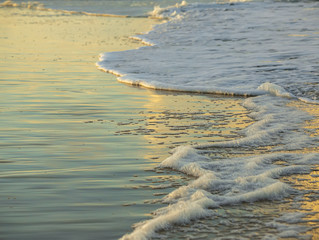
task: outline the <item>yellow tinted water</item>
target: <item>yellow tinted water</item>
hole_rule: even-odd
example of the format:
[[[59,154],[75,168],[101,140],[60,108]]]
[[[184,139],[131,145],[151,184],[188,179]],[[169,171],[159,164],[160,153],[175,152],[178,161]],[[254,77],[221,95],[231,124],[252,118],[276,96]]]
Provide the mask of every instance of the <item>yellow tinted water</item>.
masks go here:
[[[150,30],[158,21],[145,18],[118,18],[77,15],[22,9],[0,9],[0,92],[0,130],[1,140],[0,145],[1,183],[0,192],[1,238],[11,239],[116,239],[131,230],[131,225],[148,217],[149,213],[161,205],[158,201],[162,195],[189,179],[177,173],[145,171],[153,169],[159,162],[169,155],[169,149],[186,141],[191,142],[234,138],[238,129],[249,125],[245,116],[246,111],[239,105],[241,99],[209,98],[202,96],[165,93],[131,87],[118,83],[114,76],[98,71],[95,66],[99,53],[110,51],[119,51],[141,47],[141,43],[127,37]],[[212,137],[212,123],[216,124],[214,129],[216,136]],[[162,184],[167,186],[164,190]]]

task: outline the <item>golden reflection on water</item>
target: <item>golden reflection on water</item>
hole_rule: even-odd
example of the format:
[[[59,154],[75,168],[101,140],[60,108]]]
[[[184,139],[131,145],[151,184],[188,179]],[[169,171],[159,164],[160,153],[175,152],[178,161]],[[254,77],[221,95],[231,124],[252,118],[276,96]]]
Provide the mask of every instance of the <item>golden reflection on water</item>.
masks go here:
[[[82,116],[104,114],[115,98],[120,99],[121,93],[114,93],[114,84],[105,84],[106,74],[99,73],[94,64],[98,59],[98,54],[108,51],[119,51],[141,47],[141,43],[127,38],[131,35],[150,30],[150,26],[159,21],[143,18],[132,19],[75,15],[71,15],[55,12],[46,12],[26,9],[10,8],[0,8],[0,36],[1,102],[4,107],[2,123],[0,129],[4,131],[10,131],[27,130],[31,126],[30,134],[44,130],[40,127],[47,125],[50,130],[58,132],[55,127],[78,130],[86,119]],[[112,91],[113,95],[108,99],[103,99],[103,92],[108,93]],[[31,141],[32,137],[26,136],[23,141]],[[104,77],[99,79],[98,74]],[[119,110],[113,110],[115,114]],[[16,141],[22,141],[21,137]],[[2,139],[4,144],[6,139]]]
[[[150,30],[151,25],[157,23],[157,20],[137,18],[127,19],[64,14],[24,9],[16,9],[0,8],[0,129],[1,139],[0,143],[1,185],[0,203],[1,219],[1,238],[10,239],[38,239],[49,238],[54,239],[69,238],[103,239],[106,233],[114,240],[130,228],[131,224],[138,221],[156,205],[130,209],[134,216],[127,216],[127,210],[120,205],[126,201],[139,201],[153,195],[146,191],[138,191],[124,186],[129,183],[128,177],[133,171],[145,176],[143,157],[138,151],[142,137],[137,136],[134,142],[128,138],[117,138],[113,135],[116,122],[136,113],[128,114],[134,107],[143,105],[145,100],[138,90],[117,83],[114,77],[98,71],[94,63],[98,60],[98,54],[108,51],[118,51],[141,47],[142,43],[128,39],[128,36]],[[120,224],[107,220],[111,214]],[[136,149],[132,155],[130,149]]]
[[[297,189],[307,193],[303,196],[303,200],[300,203],[299,209],[296,211],[303,212],[310,214],[303,218],[305,222],[304,224],[311,229],[306,233],[314,236],[311,238],[315,240],[319,239],[319,198],[318,194],[319,190],[319,165],[316,166],[313,166],[313,170],[308,174],[303,174],[295,175],[287,177],[282,177],[283,181],[286,181],[293,185]]]
[[[50,86],[58,81],[61,86],[69,84],[67,83],[63,84],[63,79],[60,80],[55,78],[61,76],[66,73],[83,74],[87,74],[87,69],[95,69],[94,62],[97,61],[98,54],[108,51],[120,51],[140,47],[141,43],[129,39],[128,36],[150,30],[149,26],[156,23],[156,20],[144,19],[132,19],[112,18],[94,17],[79,15],[74,16],[48,12],[34,11],[26,9],[0,9],[0,19],[1,45],[0,43],[2,73],[0,78],[15,81],[24,80],[24,86],[13,88],[18,91],[22,88],[26,91],[32,91]],[[9,87],[1,90],[5,92],[10,91],[13,89]],[[16,79],[9,79],[15,71]],[[40,81],[39,76],[43,78],[47,78],[46,81]],[[79,84],[87,79],[79,79]]]
[[[143,137],[148,141],[153,149],[152,155],[145,156],[146,159],[150,159],[162,161],[168,156],[168,150],[162,150],[168,147],[173,148],[182,145],[212,142],[229,140],[240,137],[238,131],[248,126],[253,121],[247,115],[248,111],[239,104],[243,99],[235,98],[230,98],[219,96],[206,96],[194,95],[175,93],[176,94],[150,91],[148,101],[144,106],[146,110],[139,113],[145,120],[145,129],[135,129],[135,131],[144,131]],[[135,133],[132,129],[131,133]]]
[[[0,199],[1,207],[10,207],[10,211],[1,211],[3,221],[14,223],[6,229],[4,234],[15,237],[19,234],[24,234],[41,222],[43,227],[36,233],[40,236],[47,236],[47,230],[64,228],[74,234],[74,228],[79,235],[89,236],[92,225],[89,219],[93,219],[99,224],[90,239],[98,239],[97,235],[106,233],[116,239],[124,232],[129,230],[131,224],[145,218],[145,214],[159,207],[159,199],[164,195],[189,181],[188,177],[165,170],[155,170],[159,175],[143,169],[153,168],[157,161],[161,161],[167,157],[169,148],[186,143],[206,141],[219,141],[236,137],[238,130],[249,124],[250,120],[245,117],[246,111],[239,105],[240,99],[211,98],[206,96],[174,94],[134,88],[117,83],[114,77],[98,71],[94,64],[98,59],[98,53],[110,51],[120,51],[140,47],[141,43],[127,37],[137,33],[150,30],[150,25],[159,21],[141,18],[134,19],[108,18],[47,12],[24,9],[0,9],[0,52],[1,82],[0,129],[2,137],[0,163],[3,164],[0,178],[6,181],[7,187],[2,189]],[[29,233],[24,239],[34,239],[34,233]],[[82,220],[88,227],[78,225],[79,216]],[[49,233],[59,239],[59,231]],[[114,222],[108,221],[111,213],[115,218]],[[48,218],[49,210],[55,213]],[[26,218],[29,225],[23,224]],[[122,224],[117,227],[119,218]],[[68,227],[63,223],[69,221]]]
[[[73,202],[70,190],[79,194],[76,190],[102,190],[95,195],[103,195],[108,184],[103,181],[110,166],[103,165],[109,150],[105,142],[120,141],[113,137],[109,139],[103,134],[106,128],[119,128],[118,135],[138,135],[151,144],[144,158],[154,162],[163,160],[168,154],[167,148],[185,144],[229,140],[239,137],[238,131],[252,123],[246,115],[247,111],[239,105],[241,99],[216,97],[176,94],[168,94],[143,89],[143,97],[137,94],[134,103],[120,102],[125,93],[134,95],[134,88],[123,86],[125,90],[115,95],[112,84],[105,86],[100,83],[106,79],[105,73],[99,81],[88,72],[97,71],[93,63],[98,60],[97,53],[109,51],[118,51],[140,47],[140,43],[126,38],[137,33],[149,30],[149,26],[158,21],[149,19],[137,19],[103,18],[87,16],[69,16],[64,14],[17,9],[0,9],[0,37],[1,95],[1,101],[7,110],[1,112],[4,120],[0,127],[3,133],[10,132],[7,136],[3,136],[1,147],[14,149],[7,156],[1,156],[0,163],[11,163],[15,167],[22,164],[26,169],[21,171],[17,170],[8,171],[3,177],[15,178],[25,180],[24,185],[17,183],[12,185],[10,190],[18,201],[24,201],[26,214],[30,207],[36,211],[33,198],[29,202],[23,199],[33,193],[40,199],[44,208],[47,200],[53,210],[59,204],[66,207],[83,206],[100,206],[109,205],[91,197],[95,194],[83,194]],[[184,184],[189,178],[164,173],[161,177],[150,174],[147,179],[135,177],[133,185],[126,188],[148,189],[159,188],[161,183],[170,182],[172,189]],[[131,111],[135,105],[141,105],[143,110],[138,113],[140,118],[117,123],[117,109],[107,105],[115,101],[126,107],[124,111]],[[310,175],[288,179],[304,190],[318,189],[318,170],[314,170]],[[306,127],[315,136],[319,135],[318,109],[302,105],[302,109],[306,109],[317,118],[308,122]],[[303,208],[318,212],[319,201],[310,195],[303,203]],[[124,166],[129,169],[136,163],[125,162],[115,170],[120,172]],[[318,214],[309,217],[309,224],[317,224]],[[110,149],[118,148],[122,144],[133,144],[132,148],[140,147],[129,142],[111,145]],[[44,198],[32,189],[38,188],[47,194],[48,198]],[[114,94],[111,99],[103,98],[103,92]],[[58,203],[50,201],[52,197],[63,196]],[[108,112],[116,119],[106,120]],[[59,210],[54,220],[60,221]],[[71,202],[65,203],[64,197],[69,197]],[[89,211],[103,215],[104,211]],[[117,184],[122,186],[125,181],[121,179]],[[313,231],[314,236],[318,237],[318,229]],[[31,180],[39,177],[40,183]],[[61,191],[61,195],[55,194],[55,190]],[[38,155],[32,156],[34,148]],[[160,197],[164,190],[156,193]],[[9,156],[14,150],[15,157]],[[42,164],[48,169],[41,170]],[[46,162],[50,157],[55,160]],[[80,164],[89,159],[89,163]],[[146,203],[154,201],[150,198]],[[59,187],[56,181],[61,182]],[[126,175],[120,177],[126,179]]]
[[[300,211],[308,213],[312,213],[303,219],[309,227],[312,228],[307,234],[311,234],[313,236],[312,239],[317,240],[319,239],[319,198],[318,194],[319,190],[319,158],[318,161],[318,165],[312,166],[312,170],[309,174],[295,175],[287,177],[282,178],[283,180],[293,184],[296,189],[307,192],[301,202]],[[305,123],[304,129],[308,132],[309,135],[314,137],[319,135],[319,109],[318,105],[305,103],[298,101],[296,101],[289,104],[289,106],[298,108],[310,114],[313,118]],[[315,148],[308,148],[295,152],[298,153],[319,153],[319,148],[317,147]]]

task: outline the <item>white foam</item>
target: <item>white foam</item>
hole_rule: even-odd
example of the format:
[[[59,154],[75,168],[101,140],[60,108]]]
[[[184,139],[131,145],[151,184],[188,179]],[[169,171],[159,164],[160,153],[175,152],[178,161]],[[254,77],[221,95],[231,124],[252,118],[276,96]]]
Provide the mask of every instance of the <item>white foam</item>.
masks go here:
[[[164,202],[170,204],[169,207],[156,211],[153,218],[142,223],[130,234],[126,235],[124,239],[133,239],[141,234],[145,239],[149,238],[158,230],[170,227],[174,224],[183,223],[212,214],[211,209],[247,202],[279,200],[299,192],[279,179],[284,176],[309,173],[311,169],[311,164],[317,164],[319,157],[318,153],[299,154],[291,153],[280,153],[272,152],[266,154],[218,160],[212,159],[202,154],[207,148],[226,147],[253,147],[274,145],[273,150],[292,150],[315,146],[315,137],[308,136],[302,129],[302,123],[312,117],[293,107],[287,107],[290,97],[286,97],[278,99],[271,94],[247,99],[243,103],[245,107],[252,111],[251,116],[257,121],[242,131],[243,137],[235,140],[190,146],[181,146],[174,149],[172,155],[158,165],[162,168],[170,168],[197,178],[187,185],[176,189],[163,198]],[[284,228],[276,222],[271,226],[278,229],[280,236],[285,237],[305,231],[298,225]],[[277,93],[285,94],[284,90],[276,87]],[[279,161],[287,162],[287,166],[275,164]],[[286,218],[282,217],[279,221],[284,222]],[[193,214],[194,210],[199,214]]]
[[[315,99],[312,99],[304,97],[298,97],[299,100],[306,103],[314,104],[318,105],[319,103],[319,101]]]
[[[253,112],[250,115],[256,122],[242,131],[244,137],[230,141],[201,144],[194,146],[198,149],[213,147],[234,147],[257,146],[276,146],[273,150],[296,150],[317,145],[314,139],[318,139],[305,134],[302,125],[306,120],[310,120],[312,117],[304,112],[292,107],[288,107],[286,106],[289,100],[283,98],[279,99],[266,95],[247,99],[242,104]]]
[[[276,84],[270,83],[271,82],[267,82],[262,84],[257,88],[261,90],[267,91],[272,94],[276,96],[279,96],[289,98],[297,98],[294,95],[288,92],[282,87]]]
[[[278,9],[272,14],[268,11],[273,11],[271,4],[263,3],[263,7],[258,7],[259,3],[245,3],[232,5],[218,4],[189,4],[183,2],[174,6],[163,8],[156,7],[150,16],[170,19],[170,21],[157,26],[146,35],[136,37],[150,46],[132,51],[111,53],[119,60],[104,58],[98,64],[99,68],[112,72],[120,73],[118,80],[125,83],[154,89],[202,93],[213,93],[231,95],[256,96],[267,93],[277,96],[301,100],[310,103],[319,103],[315,98],[319,95],[318,78],[313,74],[317,66],[319,52],[315,38],[308,37],[306,45],[292,38],[286,38],[293,32],[304,31],[303,24],[296,25],[297,29],[291,29],[291,25],[282,20],[281,16],[300,14],[301,20],[303,12],[297,12],[293,9],[283,7]],[[309,23],[305,23],[308,27],[313,25],[311,21],[315,21],[314,14],[307,17]],[[272,29],[275,24],[281,31],[280,35],[274,33]],[[302,52],[295,50],[302,48]],[[278,26],[278,21],[283,25]],[[267,24],[262,28],[258,27]]]
[[[174,18],[178,18],[180,12],[181,13],[183,11],[183,7],[187,6],[188,5],[186,1],[182,1],[181,3],[177,3],[173,6],[162,8],[159,6],[155,6],[153,10],[154,11],[149,12],[149,16],[150,16],[154,18],[164,19],[167,18],[169,19]]]
[[[306,37],[304,41],[298,41],[292,37],[287,37],[293,32],[304,32],[307,25],[309,35],[316,30],[315,25],[319,11],[317,7],[312,14],[303,12],[285,3],[272,3],[261,2],[230,5],[208,4],[183,4],[163,9],[159,8],[154,9],[153,16],[171,20],[155,27],[146,37],[151,46],[124,52],[118,52],[103,56],[98,64],[100,68],[110,72],[117,71],[118,81],[154,89],[204,93],[214,93],[232,95],[255,96],[244,101],[242,105],[251,111],[250,117],[256,121],[241,132],[242,137],[231,141],[213,142],[191,146],[182,146],[175,149],[172,155],[161,163],[158,167],[174,169],[197,178],[185,186],[178,188],[164,197],[163,201],[171,205],[155,212],[153,218],[139,224],[131,234],[125,235],[122,239],[146,239],[151,237],[156,231],[170,227],[174,224],[183,223],[214,214],[210,209],[246,202],[280,200],[293,194],[302,194],[279,179],[284,176],[309,173],[311,167],[319,158],[319,154],[296,154],[292,151],[318,146],[318,137],[312,137],[306,134],[303,128],[304,121],[312,119],[309,115],[293,107],[286,106],[293,100],[299,100],[311,103],[317,103],[319,81],[315,73],[319,62],[319,54],[316,37]],[[218,148],[235,148],[244,147],[250,148],[267,147],[271,148],[267,154],[218,160],[203,156],[203,152]],[[300,226],[285,228],[277,222],[272,225],[277,228],[280,236],[285,237],[302,232]],[[305,19],[295,24],[285,20],[290,19]],[[279,161],[287,162],[287,166],[275,164]],[[274,8],[274,4],[281,5]]]
[[[212,215],[212,211],[207,211],[207,208],[215,207],[216,206],[215,202],[205,195],[205,192],[199,191],[194,193],[191,199],[186,201],[180,201],[165,208],[158,210],[155,214],[154,218],[137,225],[134,231],[130,234],[125,235],[120,239],[125,240],[131,240],[135,239],[141,240],[148,239],[154,234],[156,230],[163,229],[167,228],[174,224],[182,224],[187,223],[193,219],[196,219],[206,217]]]
[[[275,96],[285,97],[286,98],[293,99],[297,99],[303,102],[313,104],[319,104],[319,101],[315,99],[311,99],[306,97],[297,97],[292,94],[282,87],[276,84],[268,82],[267,82],[265,83],[264,83],[258,87],[259,90],[263,90],[266,91]]]
[[[187,185],[179,188],[167,195],[163,200],[171,205],[155,212],[153,218],[139,224],[131,234],[126,235],[121,239],[149,239],[157,230],[169,228],[174,224],[186,223],[192,220],[212,215],[214,213],[210,210],[222,206],[236,204],[243,202],[251,202],[263,200],[268,200],[281,199],[296,191],[286,184],[277,180],[281,176],[287,176],[296,173],[301,173],[310,172],[309,167],[302,165],[309,162],[310,159],[314,160],[319,158],[319,154],[276,154],[259,155],[248,157],[218,160],[213,160],[201,155],[193,148],[189,146],[182,146],[175,149],[172,155],[161,163],[159,167],[171,168],[196,177],[198,178]],[[283,159],[298,159],[295,166],[290,166],[286,167],[273,164],[274,162]],[[288,234],[288,231],[281,231],[283,236]],[[285,221],[286,217],[282,217],[279,221]],[[293,230],[297,230],[296,226]]]
[[[135,40],[142,42],[141,43],[147,46],[152,46],[156,45],[155,43],[148,39],[144,37],[145,38],[137,37],[139,36],[134,36],[129,38]]]
[[[153,218],[138,225],[131,234],[127,234],[123,239],[149,239],[157,230],[169,228],[174,224],[185,223],[198,218],[202,218],[213,214],[212,209],[247,202],[280,200],[293,194],[301,194],[292,187],[280,181],[281,177],[286,176],[309,173],[311,169],[311,164],[317,164],[319,157],[318,153],[299,154],[291,153],[278,153],[271,151],[267,154],[216,160],[203,155],[208,148],[225,147],[245,147],[274,146],[273,150],[293,150],[316,145],[315,137],[308,136],[302,129],[303,122],[312,118],[298,109],[286,106],[289,101],[286,97],[278,99],[272,95],[264,95],[244,100],[244,106],[252,111],[251,116],[257,121],[242,131],[243,137],[235,140],[190,146],[181,146],[174,149],[172,155],[159,164],[159,168],[169,168],[197,178],[185,186],[180,187],[173,191],[163,198],[163,202],[170,204],[167,208],[161,209],[155,212]],[[298,225],[287,228],[281,227],[286,218],[282,217],[279,223],[273,223],[272,227],[277,228],[281,237],[299,234],[305,230]],[[276,165],[277,161],[284,161],[288,165]],[[279,89],[281,93],[285,92]]]

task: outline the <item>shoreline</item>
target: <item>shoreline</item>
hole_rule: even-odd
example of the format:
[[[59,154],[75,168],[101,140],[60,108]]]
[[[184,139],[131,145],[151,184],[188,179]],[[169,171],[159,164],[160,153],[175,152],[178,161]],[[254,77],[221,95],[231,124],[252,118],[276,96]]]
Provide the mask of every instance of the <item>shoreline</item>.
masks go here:
[[[163,196],[190,182],[194,178],[172,170],[155,168],[160,162],[167,158],[171,148],[186,144],[226,141],[240,137],[239,131],[254,122],[248,116],[249,111],[241,106],[242,98],[160,91],[125,85],[116,81],[114,76],[98,71],[94,65],[99,52],[120,51],[142,47],[141,42],[129,38],[137,33],[147,31],[156,20],[136,18],[107,18],[78,15],[65,16],[57,14],[25,9],[12,9],[2,14],[4,32],[9,35],[0,40],[5,51],[1,62],[6,70],[1,87],[5,101],[1,107],[3,111],[1,133],[4,137],[4,157],[0,160],[5,164],[3,177],[11,187],[4,190],[1,205],[12,209],[3,211],[7,224],[14,223],[4,233],[5,239],[15,239],[14,231],[20,226],[25,226],[16,234],[26,233],[26,239],[42,238],[49,230],[52,237],[69,237],[77,231],[79,236],[101,239],[107,234],[115,238],[120,237],[131,230],[130,224],[151,218],[151,212],[166,205],[161,200]],[[210,153],[214,159],[223,156],[245,156],[247,149],[241,153],[235,149],[233,153],[222,148]],[[281,207],[286,208],[290,204],[283,203],[273,207],[271,202],[267,202],[270,217]],[[31,216],[29,227],[38,226],[40,221],[45,227],[34,234],[24,223]],[[318,116],[315,121],[309,123],[309,127],[318,135]],[[228,212],[246,211],[246,204],[238,209],[229,206]],[[263,204],[256,203],[258,209],[250,208],[263,216]],[[268,228],[261,224],[263,232],[267,233]],[[251,155],[255,155],[258,150],[252,149]],[[269,149],[261,149],[261,153],[267,153]],[[46,219],[53,214],[52,222]],[[55,232],[53,228],[60,229],[61,233]],[[237,220],[242,224],[240,213]],[[22,178],[24,183],[20,184]]]
[[[94,64],[99,53],[110,51],[121,51],[141,47],[141,43],[128,37],[141,32],[150,31],[151,25],[160,22],[154,19],[98,17],[72,15],[66,16],[50,12],[14,8],[1,10],[1,32],[5,34],[0,40],[2,53],[0,65],[3,70],[1,85],[3,100],[0,107],[2,110],[0,131],[3,138],[0,146],[3,154],[1,161],[3,169],[0,177],[7,182],[2,188],[1,211],[3,222],[7,227],[1,234],[4,239],[15,239],[22,235],[27,239],[58,238],[62,239],[70,237],[104,239],[106,233],[108,237],[118,238],[130,231],[132,224],[151,217],[149,213],[162,206],[161,199],[163,195],[190,180],[188,176],[168,170],[159,170],[154,167],[169,155],[170,148],[187,142],[212,140],[221,141],[227,138],[234,138],[238,129],[250,123],[244,116],[248,112],[240,106],[241,99],[192,95],[156,91],[127,86],[117,81],[114,76],[99,71]],[[211,125],[206,121],[216,121],[216,137],[212,136]],[[217,116],[208,116],[207,112],[223,112]]]

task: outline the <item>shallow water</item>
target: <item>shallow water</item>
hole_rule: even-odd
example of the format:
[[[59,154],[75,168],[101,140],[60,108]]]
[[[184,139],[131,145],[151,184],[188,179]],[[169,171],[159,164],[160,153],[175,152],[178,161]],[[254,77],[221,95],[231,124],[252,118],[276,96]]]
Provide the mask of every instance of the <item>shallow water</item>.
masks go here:
[[[309,98],[309,101],[317,99],[319,91],[318,82],[318,29],[317,25],[319,8],[316,2],[303,3],[279,2],[249,2],[237,4],[182,4],[167,8],[160,8],[153,11],[152,16],[171,18],[169,22],[156,26],[154,30],[145,35],[137,36],[153,46],[143,48],[136,50],[113,53],[105,53],[98,64],[100,68],[120,75],[119,80],[123,82],[158,89],[239,95],[260,95],[269,92],[281,96]],[[268,87],[268,83],[277,85],[289,92],[281,91]]]
[[[139,47],[142,44],[126,38],[139,32],[148,30],[155,20],[136,19],[103,18],[84,16],[67,16],[63,14],[21,9],[0,9],[2,35],[0,40],[1,56],[1,99],[0,103],[1,167],[0,183],[1,239],[115,239],[130,231],[132,224],[150,217],[152,211],[164,205],[159,200],[169,192],[189,181],[190,177],[167,170],[155,169],[158,163],[167,157],[171,148],[190,142],[220,141],[238,137],[238,130],[250,124],[252,120],[246,117],[247,111],[239,104],[243,99],[159,92],[131,87],[118,83],[114,77],[98,71],[94,65],[99,53],[106,50],[116,51]]]
[[[156,26],[152,32],[136,37],[150,45],[139,49],[121,52],[103,54],[97,64],[100,69],[116,75],[121,82],[153,89],[182,92],[215,93],[230,95],[256,96],[243,101],[242,105],[251,111],[250,115],[256,122],[240,132],[243,137],[234,140],[220,141],[213,140],[202,143],[185,142],[182,146],[174,149],[171,155],[159,164],[160,168],[172,169],[194,177],[193,181],[176,189],[163,197],[163,202],[170,204],[153,212],[153,218],[135,225],[132,232],[121,239],[168,238],[180,237],[186,232],[188,238],[214,238],[223,237],[236,239],[238,232],[242,238],[272,239],[287,238],[310,239],[312,234],[317,239],[318,224],[316,202],[317,190],[310,191],[307,187],[307,180],[317,186],[318,180],[315,173],[318,166],[318,128],[306,126],[318,111],[318,28],[316,24],[318,20],[318,4],[314,2],[287,2],[257,1],[234,4],[188,4],[184,2],[165,8],[155,8],[151,15],[155,17],[169,19],[166,23]],[[194,220],[210,219],[196,227],[191,226]],[[249,227],[238,231],[245,223],[243,216],[249,218]],[[186,226],[167,233],[167,228],[173,229],[175,225]],[[295,107],[301,102],[307,102],[307,107]],[[247,211],[247,203],[254,203],[253,207]],[[208,229],[204,235],[199,234],[204,228]],[[270,204],[275,203],[274,208]]]
[[[128,217],[128,210],[121,205],[138,200],[146,191],[133,191],[129,179],[137,172],[146,175],[143,170],[150,164],[143,158],[147,149],[142,136],[127,137],[114,137],[116,130],[121,129],[116,123],[138,117],[137,111],[146,109],[142,106],[147,103],[149,96],[136,89],[131,89],[117,83],[113,77],[108,77],[95,69],[94,62],[101,46],[116,50],[139,46],[123,37],[123,32],[143,31],[150,27],[146,22],[144,26],[136,27],[141,21],[125,21],[118,19],[107,20],[85,17],[70,17],[50,15],[46,13],[20,10],[5,11],[1,9],[2,23],[8,23],[1,26],[4,36],[1,40],[2,58],[1,93],[1,218],[2,226],[1,239],[58,239],[81,239],[109,237],[119,237],[123,231],[127,231],[131,224],[148,212],[148,206],[131,209]],[[112,30],[112,34],[98,34],[103,24],[119,24],[118,32]]]
[[[124,16],[133,16],[137,17],[148,16],[148,12],[153,10],[155,6],[167,7],[176,4],[176,0],[158,0],[154,1],[146,0],[116,0],[118,1],[110,0],[93,0],[89,1],[81,0],[47,0],[31,1],[17,0],[15,1],[11,1],[4,5],[9,5],[16,4],[20,7],[25,8],[51,10],[59,10],[66,11],[69,13],[73,13],[77,14],[81,13],[104,14],[112,14]],[[199,2],[195,0],[190,0],[186,2],[193,3]],[[212,2],[209,0],[203,0],[200,2]],[[227,2],[228,0],[224,1]]]
[[[170,239],[278,239],[282,238],[305,239],[318,238],[318,100],[318,55],[318,28],[316,24],[318,8],[317,2],[260,2],[228,4],[180,4],[166,8],[155,8],[153,16],[165,15],[167,22],[139,38],[157,45],[143,47],[140,41],[128,37],[150,30],[152,25],[161,22],[144,17],[146,8],[154,7],[155,2],[135,1],[137,8],[132,5],[127,6],[128,13],[139,18],[102,17],[101,13],[118,13],[125,1],[119,1],[108,10],[104,1],[94,1],[90,6],[84,1],[49,1],[47,8],[33,3],[1,8],[0,43],[1,53],[1,143],[1,224],[6,227],[0,230],[2,239],[71,239],[159,238]],[[189,93],[147,90],[120,84],[110,75],[97,71],[94,65],[98,54],[105,52],[97,66],[121,76],[119,81],[151,88],[185,91]],[[248,98],[227,97],[190,93],[191,91],[260,96]],[[167,5],[169,1],[159,1]]]

